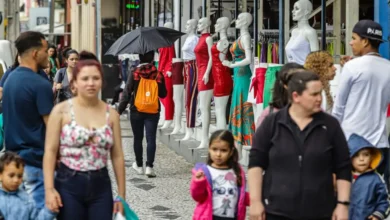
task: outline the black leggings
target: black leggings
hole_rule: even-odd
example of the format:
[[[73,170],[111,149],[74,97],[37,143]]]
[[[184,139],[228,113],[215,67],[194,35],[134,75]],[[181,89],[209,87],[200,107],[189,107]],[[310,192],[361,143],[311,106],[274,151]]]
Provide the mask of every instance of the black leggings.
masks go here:
[[[267,212],[266,216],[266,220],[295,220],[297,219],[286,218],[288,217],[279,216],[271,214],[268,214]],[[331,218],[320,218],[318,219],[306,219],[309,220],[331,220]]]

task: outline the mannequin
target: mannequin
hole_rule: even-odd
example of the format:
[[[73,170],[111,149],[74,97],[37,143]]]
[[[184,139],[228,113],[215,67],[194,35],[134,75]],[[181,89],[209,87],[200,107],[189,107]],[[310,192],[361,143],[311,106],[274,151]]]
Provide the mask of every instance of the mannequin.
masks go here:
[[[194,51],[196,56],[196,61],[198,68],[198,82],[199,98],[201,114],[202,124],[202,137],[201,142],[198,148],[204,148],[208,147],[209,137],[209,131],[211,108],[211,100],[213,96],[213,90],[214,84],[213,77],[214,76],[210,75],[212,66],[212,57],[211,50],[213,43],[212,37],[210,36],[209,29],[211,23],[208,18],[204,17],[199,20],[198,24],[197,29],[201,34],[199,41]]]
[[[242,156],[242,148],[249,148],[252,144],[252,136],[254,133],[255,128],[252,104],[247,102],[250,83],[252,75],[250,67],[252,57],[251,42],[251,36],[248,30],[249,25],[251,24],[253,19],[251,13],[244,12],[239,15],[235,23],[237,29],[240,29],[240,36],[233,44],[230,49],[233,57],[233,62],[227,61],[228,60],[223,61],[223,65],[234,69],[234,82],[230,115],[229,130],[232,132],[236,142],[236,146],[240,157]]]
[[[159,61],[158,70],[163,73],[165,80],[165,84],[167,91],[167,96],[163,99],[161,99],[162,104],[164,105],[165,121],[161,129],[165,129],[170,127],[172,124],[173,117],[174,111],[173,92],[172,75],[171,68],[172,70],[172,59],[175,58],[175,49],[173,44],[172,46],[163,48],[160,48],[159,51],[160,56]],[[173,29],[173,24],[172,22],[168,22],[164,24],[164,27]]]
[[[183,105],[184,82],[183,73],[184,64],[182,59],[176,58],[175,57],[172,61],[172,71],[173,93],[173,99],[175,108],[174,111],[174,129],[171,134],[177,134],[180,132],[181,128],[181,120]]]
[[[229,43],[227,37],[227,30],[230,26],[230,22],[229,18],[225,17],[221,17],[216,21],[215,28],[215,32],[219,33],[220,37],[219,41],[212,46],[212,73],[214,80],[214,98],[216,115],[217,129],[226,129],[226,109],[230,94],[232,90],[233,84],[230,68],[222,65],[222,63],[226,58],[228,51]]]
[[[292,32],[291,38],[287,44],[285,49],[288,62],[295,62],[299,64],[303,65],[305,61],[307,56],[310,52],[319,50],[319,45],[318,38],[316,30],[312,28],[309,24],[308,20],[311,13],[313,9],[312,3],[308,0],[298,0],[295,4],[292,12],[293,20],[298,22],[297,28],[293,29]]]
[[[194,51],[195,48],[198,43],[199,39],[196,35],[196,31],[198,23],[197,19],[192,19],[187,21],[186,27],[186,31],[188,35],[184,44],[182,48],[184,64],[184,72],[183,70],[185,81],[185,91],[186,123],[186,132],[185,137],[181,140],[189,140],[192,136],[194,131],[193,130],[195,126],[196,120],[197,103],[198,93],[198,85],[197,81],[198,77],[198,72],[196,62],[196,57]]]

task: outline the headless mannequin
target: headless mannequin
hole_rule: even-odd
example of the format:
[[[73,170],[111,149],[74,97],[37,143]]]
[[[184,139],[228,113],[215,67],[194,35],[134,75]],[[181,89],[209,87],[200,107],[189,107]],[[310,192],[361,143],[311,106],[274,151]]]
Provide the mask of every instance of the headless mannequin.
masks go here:
[[[186,41],[184,45],[188,44],[187,43],[187,41],[191,41],[191,39],[196,38],[197,38],[196,33],[198,22],[196,19],[190,19],[192,20],[188,20],[186,26],[186,32],[188,33]],[[188,115],[190,111],[189,109],[186,109],[187,124],[186,131],[184,138],[182,139],[183,141],[188,140],[191,138],[194,132],[194,128],[188,126],[188,121],[189,116]],[[186,48],[183,45],[182,51],[183,49],[183,58],[185,62],[188,62],[192,60],[195,60],[195,55],[192,47],[191,50],[186,52],[188,53],[190,52],[190,54],[185,55],[184,52]],[[186,91],[185,92],[186,94],[190,92],[188,87],[186,87]],[[186,100],[186,104],[188,101],[189,100]],[[187,59],[186,56],[189,56]],[[188,106],[185,107],[188,108]],[[195,108],[197,108],[196,105]],[[187,81],[189,80],[188,78]],[[197,98],[196,96],[195,99]]]
[[[177,134],[180,132],[181,128],[181,119],[183,108],[183,100],[184,88],[184,84],[174,84],[173,87],[173,98],[175,106],[174,115],[174,129],[171,134]],[[183,62],[183,60],[178,58],[174,58],[172,61],[172,63],[174,63]],[[183,72],[179,73],[182,74],[183,74]]]
[[[229,18],[225,17],[220,17],[217,21],[215,25],[215,32],[220,34],[220,38],[216,46],[218,51],[220,52],[219,54],[219,58],[222,63],[226,58],[226,54],[230,51],[228,51],[229,44],[227,36],[227,30],[230,26],[230,22]],[[218,130],[222,129],[226,129],[226,107],[229,99],[229,95],[225,95],[227,96],[214,96],[215,108],[217,127]],[[231,92],[231,86],[230,88],[230,94]],[[214,79],[215,81],[218,79]]]
[[[165,129],[171,127],[172,123],[172,119],[168,119],[167,121],[166,117],[163,126],[162,125],[161,129]],[[173,108],[173,104],[172,100],[169,102],[164,102],[164,106],[166,112],[167,110],[167,106],[165,105],[170,105],[170,108]],[[168,22],[164,24],[164,27],[168,28],[173,29],[173,24],[172,22]],[[171,78],[172,74],[172,73],[169,69],[167,72],[166,70],[164,75],[169,78]],[[162,65],[166,65],[170,66],[167,68],[171,68],[171,62],[169,63],[165,63],[159,62],[159,66]],[[173,90],[173,88],[167,88],[167,92],[169,90]],[[171,86],[172,86],[170,82],[169,86],[167,83],[166,85],[170,87]],[[172,99],[172,97],[168,97],[165,99]],[[161,57],[161,55],[166,56],[166,54],[160,54]],[[171,111],[172,111],[172,109],[168,110]],[[168,94],[166,95],[170,95],[172,94]],[[171,59],[170,61],[172,61]],[[160,59],[161,61],[161,58]]]
[[[251,36],[249,32],[249,27],[253,20],[252,15],[246,12],[242,13],[240,13],[235,23],[237,29],[240,29],[240,40],[242,48],[245,50],[245,58],[240,61],[237,61],[233,63],[227,60],[223,61],[223,65],[224,65],[230,68],[241,67],[243,67],[251,64],[252,60],[251,38]],[[242,148],[246,149],[250,149],[251,146],[248,146],[244,145],[244,146],[237,144],[236,146],[239,153],[239,157],[242,158]],[[247,91],[249,91],[249,87],[248,86]],[[253,77],[254,76],[252,72],[252,79]]]
[[[213,44],[212,36],[208,36],[205,41],[206,42],[208,51],[207,52],[209,57],[206,70],[205,71],[201,83],[198,78],[199,99],[201,112],[202,126],[202,137],[201,142],[198,148],[208,148],[209,136],[210,114],[211,102],[213,95],[213,89],[201,90],[199,84],[203,84],[205,85],[209,83],[212,64],[212,59],[211,48]],[[201,34],[205,34],[209,33],[209,28],[211,24],[210,20],[207,18],[201,18],[198,23],[198,27],[197,29]],[[202,77],[199,69],[198,73],[198,77]],[[201,62],[197,58],[197,63]],[[199,64],[198,67],[200,69]],[[201,41],[198,42],[201,43]]]
[[[252,105],[254,113],[254,118],[256,122],[257,120],[260,116],[263,110],[263,103],[253,103]],[[258,67],[259,68],[266,68],[264,69],[268,68],[268,64],[266,63],[260,63]],[[254,75],[253,77],[255,77]]]
[[[286,46],[286,53],[288,62],[295,62],[299,64],[303,65],[306,59],[306,56],[311,52],[319,50],[319,45],[318,38],[316,30],[312,28],[309,24],[308,20],[313,8],[312,3],[308,0],[300,0],[295,3],[292,13],[293,20],[298,22],[297,28],[293,29],[292,32],[291,38]]]

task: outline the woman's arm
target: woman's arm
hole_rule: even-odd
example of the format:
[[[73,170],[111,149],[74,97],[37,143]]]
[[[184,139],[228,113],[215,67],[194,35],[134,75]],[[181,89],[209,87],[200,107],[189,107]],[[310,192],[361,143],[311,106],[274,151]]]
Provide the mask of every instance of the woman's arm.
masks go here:
[[[119,115],[115,110],[111,109],[110,108],[110,113],[113,123],[114,141],[114,145],[112,149],[111,150],[111,157],[114,170],[118,187],[118,195],[124,199],[126,198],[125,195],[125,173],[124,160],[124,156],[122,148],[122,140],[121,135],[120,120]]]
[[[121,115],[126,108],[128,104],[130,101],[131,96],[133,92],[134,83],[133,74],[132,72],[131,72],[128,77],[127,80],[124,90],[123,89],[121,100],[120,98],[118,109],[118,113]]]
[[[62,68],[60,67],[60,63],[58,58],[55,59],[57,69],[58,69]]]
[[[46,190],[54,188],[54,174],[60,142],[60,136],[62,124],[62,118],[64,113],[68,112],[63,109],[65,107],[64,103],[55,106],[50,114],[46,129],[45,147],[44,154],[43,162],[44,182]]]

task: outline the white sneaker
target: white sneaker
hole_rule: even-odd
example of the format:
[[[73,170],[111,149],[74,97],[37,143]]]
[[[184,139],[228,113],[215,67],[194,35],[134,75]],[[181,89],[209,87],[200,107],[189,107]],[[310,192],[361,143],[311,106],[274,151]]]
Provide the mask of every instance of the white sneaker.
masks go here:
[[[143,175],[144,173],[143,167],[138,167],[136,162],[134,162],[132,166],[132,168],[138,173],[136,174]]]
[[[156,177],[156,175],[153,168],[149,167],[146,167],[145,175],[149,177],[150,178]]]

